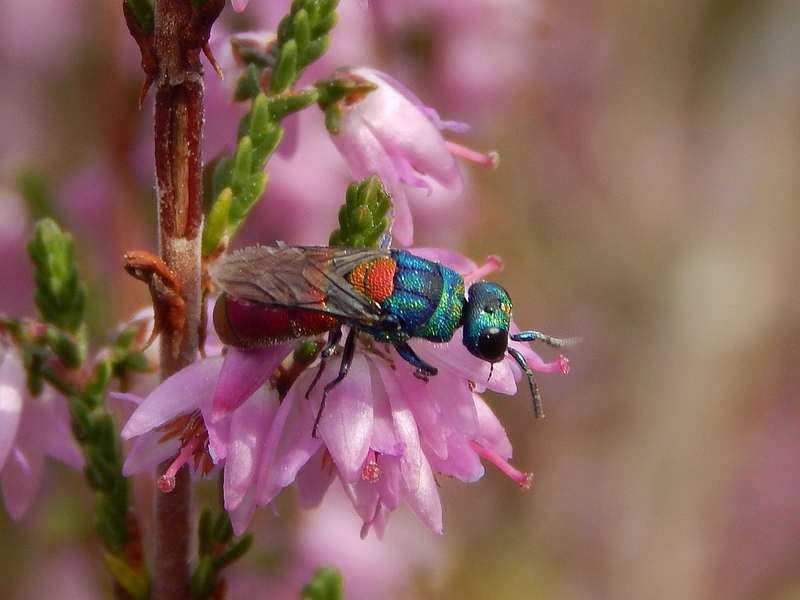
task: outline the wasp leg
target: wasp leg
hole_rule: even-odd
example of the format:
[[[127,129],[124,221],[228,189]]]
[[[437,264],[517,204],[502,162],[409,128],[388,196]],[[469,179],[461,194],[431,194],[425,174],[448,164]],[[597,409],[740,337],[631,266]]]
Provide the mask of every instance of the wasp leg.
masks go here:
[[[342,336],[342,332],[341,327],[337,327],[329,332],[328,339],[325,345],[321,351],[321,355],[326,358],[330,356],[334,353],[337,346],[340,341]]]
[[[328,394],[345,378],[352,364],[354,357],[356,345],[356,339],[357,327],[351,327],[345,342],[338,375],[324,387],[320,406],[316,416],[312,432],[312,437],[316,438],[318,428],[323,412]],[[341,338],[341,332],[340,330],[337,339]],[[319,379],[320,372],[315,380]]]
[[[528,379],[533,400],[535,417],[539,419],[544,417],[541,398],[539,392],[538,387],[534,380],[533,372],[522,354],[514,348],[508,348],[509,355],[515,360],[525,373]]]
[[[396,370],[396,366],[394,360],[389,356],[387,352],[375,347],[373,344],[369,346],[365,346],[364,351],[380,358],[386,362],[392,370]]]
[[[341,328],[337,328],[330,331],[328,336],[328,340],[320,352],[320,366],[313,380],[305,394],[305,398],[308,399],[311,393],[316,386],[322,375],[325,369],[326,363],[326,359],[334,353],[338,344],[341,339],[342,333]]]
[[[427,381],[427,377],[434,376],[438,373],[438,369],[419,358],[407,342],[394,342],[394,346],[399,355],[405,360],[416,368],[415,376],[423,380]]]

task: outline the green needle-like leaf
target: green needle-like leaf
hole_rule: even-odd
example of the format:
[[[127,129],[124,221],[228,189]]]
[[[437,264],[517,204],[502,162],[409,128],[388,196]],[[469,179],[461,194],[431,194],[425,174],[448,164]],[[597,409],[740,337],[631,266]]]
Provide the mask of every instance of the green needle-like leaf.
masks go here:
[[[42,319],[74,335],[80,330],[83,322],[86,293],[73,257],[74,249],[71,236],[63,232],[52,219],[43,219],[36,224],[34,236],[28,247],[29,253],[35,267],[34,274],[35,285],[34,299]]]

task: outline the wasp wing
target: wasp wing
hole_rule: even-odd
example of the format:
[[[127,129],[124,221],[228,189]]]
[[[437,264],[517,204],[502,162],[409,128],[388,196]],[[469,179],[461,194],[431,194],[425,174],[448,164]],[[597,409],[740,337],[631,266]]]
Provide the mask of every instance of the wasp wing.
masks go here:
[[[212,281],[224,292],[233,297],[276,306],[324,312],[348,321],[364,325],[379,326],[383,318],[379,305],[354,289],[345,276],[363,262],[390,256],[388,252],[376,249],[360,248],[276,246],[251,246],[223,257],[210,267],[209,272]]]

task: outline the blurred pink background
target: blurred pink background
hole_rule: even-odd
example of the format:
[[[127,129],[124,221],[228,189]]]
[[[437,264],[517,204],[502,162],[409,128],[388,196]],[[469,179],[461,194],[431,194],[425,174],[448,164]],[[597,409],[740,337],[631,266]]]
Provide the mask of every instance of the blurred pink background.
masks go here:
[[[493,469],[474,486],[441,478],[446,534],[434,539],[408,513],[393,515],[385,543],[358,540],[359,524],[335,497],[314,514],[299,513],[291,492],[282,497],[280,519],[262,509],[255,522],[258,545],[231,574],[231,598],[290,598],[318,562],[341,561],[350,598],[614,600],[788,600],[800,598],[800,367],[800,4],[792,0],[649,2],[642,0],[373,0],[365,13],[356,0],[341,0],[341,23],[321,71],[348,63],[375,66],[399,78],[445,118],[467,121],[473,129],[457,141],[501,154],[496,172],[462,165],[471,192],[461,200],[437,196],[414,203],[419,245],[453,246],[479,261],[489,254],[501,254],[506,268],[494,277],[515,299],[515,321],[523,327],[584,340],[569,350],[571,374],[538,376],[548,418],[535,422],[527,394],[490,398],[516,448],[514,466],[535,473],[532,488],[524,493]],[[126,249],[155,250],[149,105],[136,109],[141,80],[136,47],[124,28],[119,0],[3,0],[0,4],[0,282],[0,309],[14,315],[30,314],[30,270],[24,249],[36,211],[17,193],[21,169],[32,169],[51,187],[52,213],[76,235],[86,276],[94,283],[91,305],[96,335],[148,302],[145,288],[120,268]],[[0,587],[8,598],[100,598],[107,595],[98,546],[92,542],[90,497],[77,475],[52,466],[46,491],[20,524],[0,513]],[[349,177],[329,141],[307,142],[299,151],[315,162],[314,176],[299,180],[276,158],[274,179],[240,242],[324,243]],[[221,33],[273,26],[288,3],[252,0],[243,14],[225,10],[216,42],[224,53]],[[222,83],[209,74],[209,146],[218,149],[235,130],[236,114],[222,99],[234,78]],[[149,482],[136,483],[144,511],[149,505]],[[307,130],[322,123],[316,114]]]

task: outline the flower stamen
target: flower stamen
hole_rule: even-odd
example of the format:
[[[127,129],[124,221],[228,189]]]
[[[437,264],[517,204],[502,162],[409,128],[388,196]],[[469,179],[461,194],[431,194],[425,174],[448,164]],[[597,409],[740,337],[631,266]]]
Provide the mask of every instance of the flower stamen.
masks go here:
[[[469,285],[476,281],[480,280],[492,273],[501,269],[503,265],[501,258],[495,255],[489,255],[483,265],[482,265],[473,271],[463,276],[465,284]]]
[[[203,441],[203,436],[197,435],[189,440],[183,447],[181,451],[176,458],[170,465],[165,473],[158,478],[158,484],[159,490],[165,493],[172,491],[175,487],[176,483],[175,477],[178,471],[195,453],[198,449],[198,447]]]
[[[206,474],[213,468],[213,461],[208,452],[208,433],[200,411],[196,410],[191,413],[179,417],[159,428],[166,433],[159,439],[159,443],[175,438],[179,438],[181,442],[181,451],[167,470],[158,480],[158,487],[164,493],[172,491],[175,486],[175,476],[180,468],[193,457],[193,465],[196,471]]]
[[[377,454],[372,448],[368,452],[367,459],[362,470],[362,478],[369,483],[376,483],[380,477],[381,470],[377,463]]]
[[[470,446],[478,455],[492,463],[497,467],[505,474],[517,483],[522,490],[526,490],[530,487],[532,479],[532,474],[527,474],[520,471],[511,466],[506,460],[500,457],[497,453],[474,441],[469,441]]]
[[[487,153],[481,153],[461,145],[449,141],[445,141],[447,148],[453,156],[458,156],[471,162],[494,169],[499,165],[499,154],[494,151]]]

